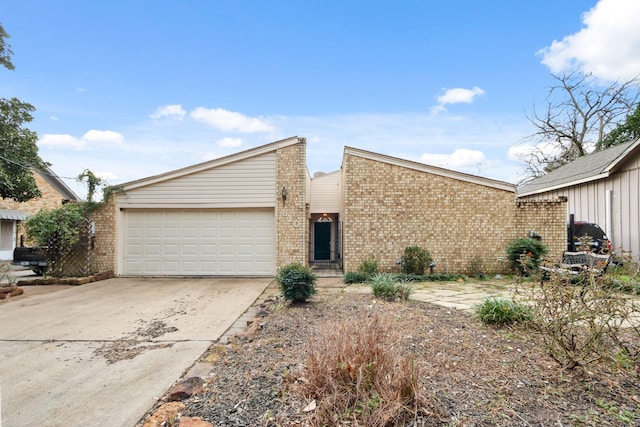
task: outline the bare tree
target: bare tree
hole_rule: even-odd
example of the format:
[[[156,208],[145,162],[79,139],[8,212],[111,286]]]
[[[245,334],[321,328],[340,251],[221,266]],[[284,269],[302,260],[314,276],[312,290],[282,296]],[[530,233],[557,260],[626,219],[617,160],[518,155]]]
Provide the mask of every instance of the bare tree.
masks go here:
[[[535,110],[526,116],[536,129],[535,133],[525,138],[524,142],[534,143],[531,151],[522,158],[526,165],[527,174],[533,177],[540,176],[596,149],[605,136],[629,115],[636,107],[640,98],[640,79],[636,77],[623,83],[617,81],[605,87],[590,73],[586,74],[575,72],[562,75],[551,75],[558,83],[549,90],[545,112],[541,113]]]

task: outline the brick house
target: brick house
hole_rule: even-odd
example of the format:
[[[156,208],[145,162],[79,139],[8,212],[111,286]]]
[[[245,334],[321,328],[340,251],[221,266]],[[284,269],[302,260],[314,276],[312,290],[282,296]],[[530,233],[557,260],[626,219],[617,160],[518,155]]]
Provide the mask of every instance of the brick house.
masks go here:
[[[43,196],[24,202],[19,202],[9,199],[0,199],[0,260],[12,260],[13,250],[25,238],[21,229],[20,222],[43,209],[54,209],[59,207],[64,203],[68,201],[78,201],[78,196],[50,169],[48,168],[41,171],[34,170],[33,174],[38,188]]]
[[[501,262],[508,242],[535,230],[555,252],[561,253],[566,239],[566,205],[562,200],[518,202],[514,185],[357,149],[346,146],[341,170],[310,177],[306,165],[306,142],[304,138],[293,137],[235,154],[122,185],[122,191],[92,215],[96,225],[92,269],[96,271],[113,270],[118,275],[145,276],[273,276],[278,266],[292,262],[335,267],[353,272],[364,259],[375,258],[383,270],[394,270],[405,246],[419,245],[428,249],[436,262],[438,271],[467,272],[472,261],[481,263],[486,273],[503,271],[506,266]]]

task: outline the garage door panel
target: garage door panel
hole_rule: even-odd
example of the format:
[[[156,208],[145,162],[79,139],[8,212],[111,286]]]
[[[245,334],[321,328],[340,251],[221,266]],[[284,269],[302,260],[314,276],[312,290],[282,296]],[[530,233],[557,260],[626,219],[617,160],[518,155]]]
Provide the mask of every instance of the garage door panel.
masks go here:
[[[124,274],[139,275],[271,275],[275,273],[275,216],[272,209],[253,210],[197,210],[126,210],[124,216],[124,245],[123,262]]]

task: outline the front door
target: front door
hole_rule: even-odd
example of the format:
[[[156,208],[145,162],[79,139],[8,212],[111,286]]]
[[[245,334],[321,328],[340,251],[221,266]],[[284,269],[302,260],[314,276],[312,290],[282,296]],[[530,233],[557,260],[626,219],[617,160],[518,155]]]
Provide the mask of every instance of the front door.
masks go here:
[[[318,261],[325,260],[330,260],[331,250],[330,244],[331,238],[331,222],[315,222],[314,225],[314,260]]]

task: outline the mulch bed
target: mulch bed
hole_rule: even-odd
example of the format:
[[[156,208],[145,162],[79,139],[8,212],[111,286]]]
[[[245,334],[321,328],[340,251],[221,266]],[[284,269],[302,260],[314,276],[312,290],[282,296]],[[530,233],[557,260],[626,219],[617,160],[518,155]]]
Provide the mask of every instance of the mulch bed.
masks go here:
[[[579,372],[564,372],[544,352],[528,331],[517,328],[496,328],[484,325],[468,313],[420,302],[388,302],[375,300],[372,295],[348,293],[320,293],[305,304],[292,305],[279,301],[269,304],[266,315],[225,346],[215,345],[201,359],[214,363],[202,391],[183,401],[185,407],[177,417],[164,425],[178,425],[179,417],[198,417],[217,426],[295,426],[314,425],[313,411],[303,412],[310,401],[291,392],[291,381],[300,376],[308,353],[308,345],[328,322],[364,318],[374,312],[393,319],[393,326],[399,328],[402,349],[409,356],[414,356],[422,371],[421,383],[429,399],[438,409],[438,416],[416,416],[407,426],[546,426],[591,425],[605,426],[640,425],[640,384],[638,367],[614,370],[608,365],[595,365]],[[336,425],[358,425],[345,423]]]

